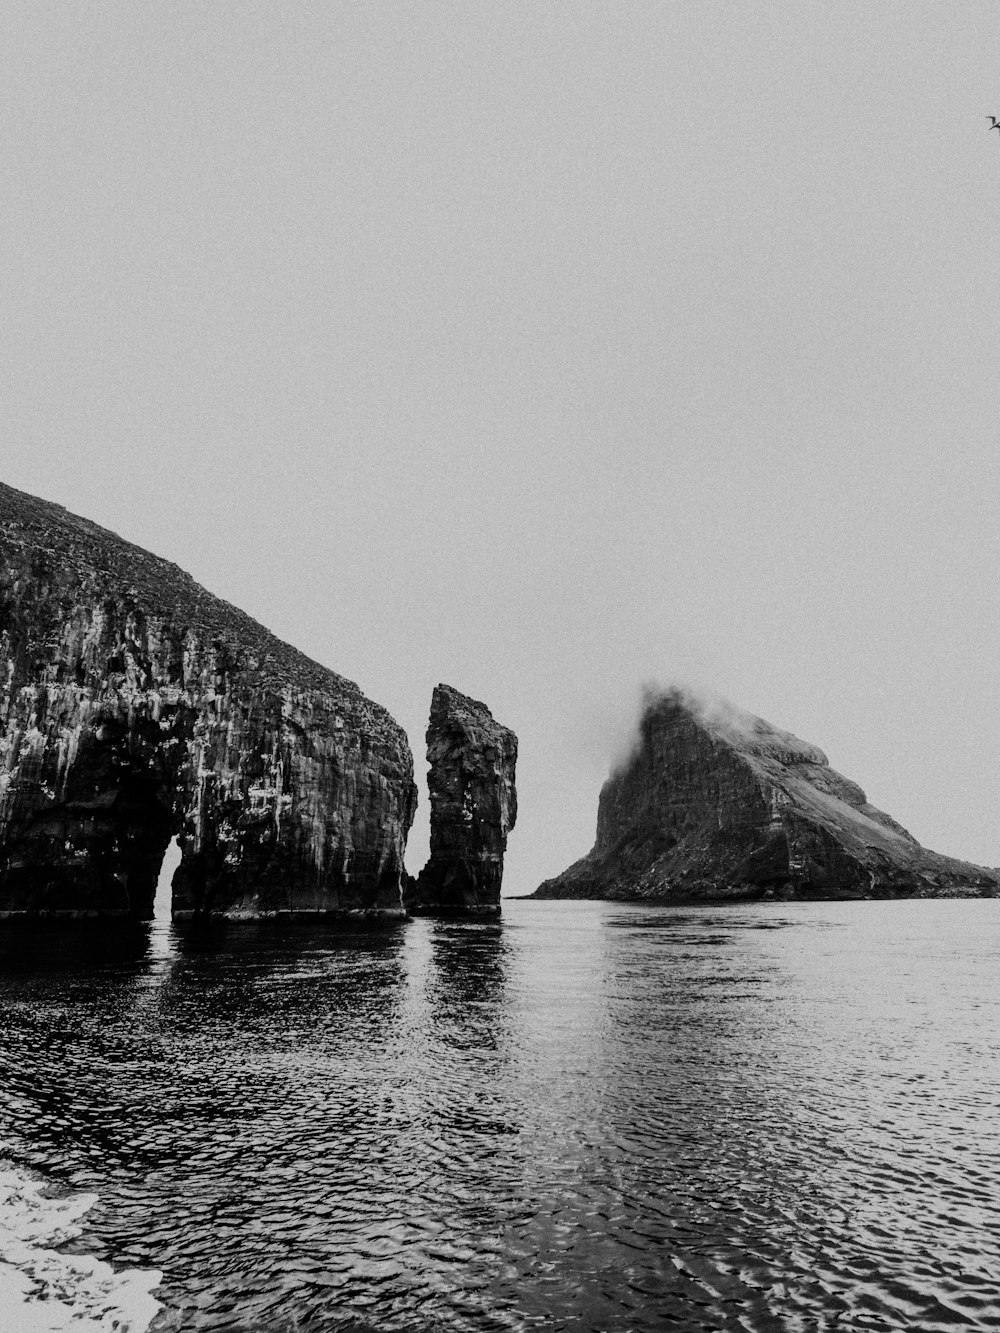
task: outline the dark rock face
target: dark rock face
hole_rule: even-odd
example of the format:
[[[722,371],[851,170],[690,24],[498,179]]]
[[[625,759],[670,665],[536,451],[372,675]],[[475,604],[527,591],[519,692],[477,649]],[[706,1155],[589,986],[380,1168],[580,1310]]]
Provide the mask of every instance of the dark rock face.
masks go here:
[[[183,859],[173,881],[174,915],[259,915],[290,912],[400,912],[404,846],[417,801],[408,742],[399,725],[352,683],[311,661],[235,608],[206,592],[179,568],[60,508],[0,484],[0,914],[118,915],[149,918],[162,856],[172,835],[178,835]]]
[[[443,684],[434,690],[429,726],[426,734],[431,811],[430,858],[416,881],[410,881],[405,894],[406,909],[414,912],[452,910],[486,914],[500,913],[500,893],[507,833],[513,828],[517,814],[515,782],[517,739],[513,732],[496,722],[486,706]]]
[[[756,717],[725,707],[709,709],[676,690],[650,703],[641,722],[640,745],[626,766],[607,780],[600,795],[596,844],[591,852],[557,877],[544,882],[533,896],[549,898],[673,899],[762,897],[811,898],[926,896],[992,896],[1000,892],[1000,876],[995,872],[928,851],[889,816],[869,804],[862,788],[831,769],[822,751]]]

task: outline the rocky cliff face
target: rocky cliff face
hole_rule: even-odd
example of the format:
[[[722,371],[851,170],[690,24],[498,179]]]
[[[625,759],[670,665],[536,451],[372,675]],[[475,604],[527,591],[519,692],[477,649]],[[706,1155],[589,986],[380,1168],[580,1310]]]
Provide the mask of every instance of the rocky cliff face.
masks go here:
[[[516,820],[515,771],[518,741],[513,732],[496,722],[486,706],[443,684],[434,690],[427,740],[431,817],[430,858],[416,881],[409,884],[405,897],[408,911],[458,910],[486,914],[499,913],[505,841]]]
[[[403,851],[416,804],[409,744],[399,725],[351,682],[307,659],[236,608],[210,595],[179,568],[58,507],[0,484],[0,913],[150,916],[161,859],[171,836],[178,835],[183,857],[173,883],[175,915],[361,911],[400,913]]]
[[[606,781],[600,796],[596,842],[592,851],[557,877],[542,884],[534,896],[627,899],[762,897],[767,896],[814,898],[973,895],[996,895],[1000,890],[997,873],[927,851],[892,818],[869,804],[861,787],[831,769],[823,752],[758,718],[729,708],[709,709],[677,691],[651,702],[642,718],[638,748],[625,767]]]

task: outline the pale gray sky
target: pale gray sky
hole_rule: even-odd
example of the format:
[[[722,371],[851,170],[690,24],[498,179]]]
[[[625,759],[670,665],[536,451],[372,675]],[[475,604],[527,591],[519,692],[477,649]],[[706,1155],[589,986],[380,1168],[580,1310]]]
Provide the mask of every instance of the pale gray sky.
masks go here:
[[[76,510],[168,558],[384,703],[409,730],[420,777],[431,688],[441,679],[485,701],[521,738],[519,823],[510,840],[506,891],[526,892],[591,847],[599,788],[646,679],[708,686],[811,741],[932,848],[1000,864],[1000,622],[997,571],[1000,135],[987,133],[987,113],[1000,114],[1000,14],[995,3],[705,0],[296,3],[7,2],[0,41],[2,479]],[[423,861],[427,797],[423,797],[410,868]]]

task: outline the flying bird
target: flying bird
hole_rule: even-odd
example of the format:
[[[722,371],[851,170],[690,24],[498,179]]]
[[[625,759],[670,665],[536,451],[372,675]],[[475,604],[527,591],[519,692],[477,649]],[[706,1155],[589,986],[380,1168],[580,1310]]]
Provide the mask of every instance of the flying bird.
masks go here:
[[[986,117],[991,120],[991,124],[988,128],[988,132],[992,131],[994,128],[1000,132],[1000,121],[994,116],[991,115]]]

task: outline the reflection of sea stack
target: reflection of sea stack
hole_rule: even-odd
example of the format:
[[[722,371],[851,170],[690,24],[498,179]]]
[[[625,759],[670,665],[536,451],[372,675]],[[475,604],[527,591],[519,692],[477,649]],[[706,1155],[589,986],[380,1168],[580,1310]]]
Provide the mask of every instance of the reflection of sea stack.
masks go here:
[[[403,851],[416,800],[409,744],[400,726],[351,682],[311,661],[232,606],[212,596],[175,566],[50,503],[0,485],[0,913],[150,916],[163,851],[176,833],[183,857],[173,883],[175,914],[380,911],[400,915]]]
[[[868,804],[863,789],[831,769],[822,751],[756,717],[725,706],[710,708],[675,690],[649,703],[641,721],[639,747],[623,769],[607,779],[600,796],[596,843],[589,854],[537,889],[536,897],[579,897],[620,899],[794,897],[994,896],[1000,891],[997,873],[925,850],[891,817]]]
[[[496,722],[487,706],[443,684],[434,689],[427,739],[431,815],[430,858],[416,881],[411,881],[404,898],[410,911],[459,910],[488,914],[498,913],[506,838],[516,819],[515,771],[518,740],[512,731]]]

